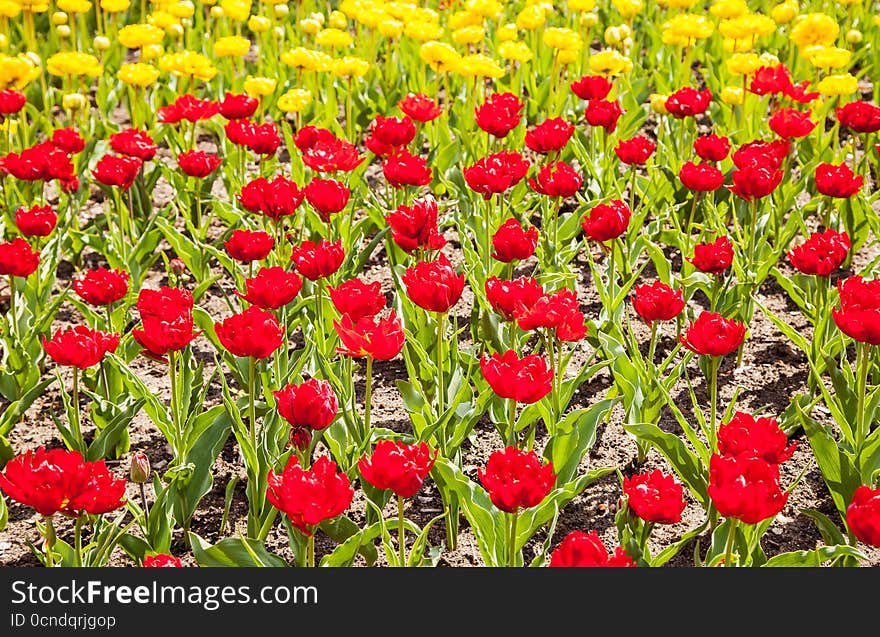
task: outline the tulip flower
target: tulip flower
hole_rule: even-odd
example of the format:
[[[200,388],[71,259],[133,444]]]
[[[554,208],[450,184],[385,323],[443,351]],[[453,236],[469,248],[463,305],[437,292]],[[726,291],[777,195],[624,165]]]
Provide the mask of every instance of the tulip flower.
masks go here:
[[[332,424],[338,411],[338,400],[329,382],[312,378],[298,385],[290,384],[273,393],[279,414],[291,425],[290,438],[300,455],[305,467],[310,463],[311,431],[323,431]]]
[[[364,157],[359,156],[357,148],[348,142],[337,138],[330,130],[307,126],[300,129],[294,139],[295,146],[300,150],[304,164],[308,167],[318,172],[351,172],[364,161]]]
[[[387,158],[383,164],[383,174],[390,185],[396,189],[406,186],[423,186],[429,184],[432,179],[432,172],[425,159],[412,155],[407,149],[402,149]]]
[[[611,81],[604,76],[597,75],[591,76],[584,76],[575,82],[571,83],[570,88],[573,93],[582,100],[588,101],[605,99],[610,92],[613,86]]]
[[[504,138],[519,124],[524,106],[523,102],[517,97],[511,93],[497,93],[489,96],[484,103],[475,109],[475,121],[482,130],[497,138]]]
[[[681,514],[686,505],[683,496],[682,484],[670,475],[664,475],[656,468],[652,472],[624,478],[623,491],[627,498],[628,508],[639,518],[649,524],[675,524],[681,521]]]
[[[550,154],[557,153],[565,147],[576,129],[573,125],[561,118],[552,118],[544,121],[527,132],[525,136],[525,143],[528,148],[539,154]]]
[[[817,166],[815,172],[815,182],[817,190],[822,194],[834,198],[847,198],[851,197],[859,192],[864,182],[864,178],[860,175],[856,176],[844,162],[838,165],[823,163]]]
[[[357,277],[334,287],[329,287],[330,300],[341,315],[350,317],[352,321],[356,322],[365,317],[371,318],[381,312],[386,305],[386,297],[381,292],[381,283],[377,281],[367,284]]]
[[[272,236],[267,233],[260,231],[235,230],[224,244],[226,250],[230,257],[242,263],[252,263],[266,258],[274,246],[275,241]]]
[[[223,100],[219,104],[218,109],[221,116],[228,120],[240,120],[247,119],[253,116],[259,106],[259,100],[244,94],[233,94],[227,91]]]
[[[28,209],[20,208],[16,211],[15,218],[15,224],[18,229],[24,236],[31,237],[45,237],[50,235],[54,229],[57,223],[57,215],[50,206],[39,206],[35,205]]]
[[[127,272],[102,268],[87,271],[81,278],[74,281],[73,286],[75,293],[87,303],[96,307],[109,306],[125,297],[129,289],[129,276]],[[110,319],[108,315],[108,330],[110,327]]]
[[[302,280],[295,272],[288,272],[280,266],[261,268],[254,277],[245,279],[246,293],[236,291],[236,295],[253,305],[265,310],[276,310],[285,306],[292,302],[299,292],[302,286]]]
[[[613,554],[609,555],[604,545],[596,532],[584,533],[577,530],[568,534],[555,550],[551,554],[550,567],[635,567],[636,563],[625,553],[622,547],[618,546]]]
[[[339,213],[347,206],[351,192],[347,186],[334,179],[326,179],[314,178],[304,189],[305,197],[309,203],[318,213],[323,222],[329,223],[330,215]]]
[[[693,117],[703,113],[707,110],[712,98],[712,93],[708,89],[704,90],[698,90],[691,87],[683,87],[668,96],[665,103],[665,107],[668,112],[677,118]]]
[[[722,424],[718,431],[718,449],[720,454],[727,456],[741,456],[758,457],[771,464],[779,465],[789,459],[794,453],[797,446],[796,442],[788,443],[788,437],[779,427],[777,421],[773,418],[760,417],[756,418],[748,414],[737,411],[728,423]]]
[[[142,162],[146,162],[152,160],[155,156],[157,151],[157,147],[151,136],[146,131],[130,128],[114,134],[109,137],[109,145],[114,152],[120,155],[131,157],[138,159]]]
[[[505,437],[509,446],[518,446],[515,425],[517,403],[531,404],[539,401],[552,391],[554,371],[540,355],[529,355],[519,358],[514,350],[509,350],[503,354],[496,353],[490,357],[485,356],[479,360],[483,376],[497,396],[510,400],[508,429]]]
[[[184,566],[180,558],[167,554],[157,554],[155,555],[148,555],[143,558],[143,567],[148,568],[180,568]]]
[[[349,481],[344,473],[337,473],[336,464],[325,456],[321,456],[309,470],[301,467],[298,456],[291,456],[281,475],[270,469],[267,479],[268,484],[266,496],[270,503],[288,516],[291,525],[307,538],[307,553],[304,566],[315,567],[314,536],[315,530],[321,522],[335,518],[347,509],[351,503],[354,493]]]
[[[425,441],[409,445],[401,442],[381,441],[376,446],[371,456],[364,455],[358,462],[358,467],[363,479],[374,487],[381,490],[390,490],[397,496],[398,520],[398,552],[399,566],[407,566],[405,539],[404,499],[416,495],[434,464],[438,451],[432,453]]]
[[[262,214],[276,223],[280,222],[283,218],[293,215],[302,202],[305,195],[304,191],[299,188],[296,183],[280,175],[279,175],[270,180],[260,177],[251,181],[241,189],[238,199],[244,209],[253,212]]]
[[[509,446],[502,451],[496,451],[491,454],[484,470],[478,470],[479,480],[487,491],[492,502],[497,508],[508,514],[507,566],[515,566],[517,527],[517,523],[520,510],[536,506],[551,492],[556,480],[552,463],[542,464],[535,451],[525,451]]]
[[[495,312],[502,316],[505,321],[511,322],[515,321],[521,308],[532,308],[544,295],[544,291],[541,285],[533,278],[522,277],[510,281],[502,280],[496,277],[490,277],[485,284],[486,297]]]
[[[503,263],[511,263],[515,261],[527,259],[534,254],[538,239],[538,229],[532,226],[525,230],[515,218],[509,218],[501,225],[492,237],[492,245],[494,249],[492,258]]]
[[[728,138],[714,134],[709,134],[697,138],[694,143],[694,150],[698,157],[707,162],[720,162],[728,156],[731,146]]]
[[[422,94],[413,94],[411,93],[397,103],[398,108],[414,120],[422,123],[426,123],[432,121],[440,116],[443,111],[439,104],[429,97]]]
[[[216,155],[206,153],[203,151],[186,151],[179,154],[177,159],[178,165],[183,173],[190,177],[198,179],[203,179],[216,170],[222,162],[222,159]]]
[[[860,541],[875,547],[880,547],[880,489],[875,489],[862,485],[857,488],[849,505],[846,512],[846,522],[852,532]]]
[[[434,251],[439,250],[446,244],[446,240],[441,233],[438,227],[438,206],[432,196],[419,199],[415,199],[411,206],[402,205],[384,217],[391,230],[391,237],[395,244],[407,253],[428,250]]]

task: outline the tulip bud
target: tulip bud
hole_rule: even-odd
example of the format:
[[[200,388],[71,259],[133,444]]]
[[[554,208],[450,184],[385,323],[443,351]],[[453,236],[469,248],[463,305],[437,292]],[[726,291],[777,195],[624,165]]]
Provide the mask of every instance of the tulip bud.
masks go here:
[[[181,25],[188,28],[192,27],[193,23],[191,19],[189,18],[182,18],[181,21]]]
[[[580,24],[584,27],[589,29],[599,23],[599,18],[597,14],[592,12],[582,14],[580,18]]]
[[[166,29],[166,33],[173,38],[180,38],[183,36],[184,32],[182,25],[177,23],[169,25]]]
[[[268,31],[271,27],[271,23],[269,19],[263,16],[253,15],[248,19],[248,28],[255,33],[262,33]]]
[[[289,439],[289,446],[300,451],[304,451],[308,449],[310,445],[312,436],[309,429],[302,427],[291,428]]]
[[[336,11],[332,11],[329,17],[329,26],[334,28],[341,29],[345,29],[347,25],[347,19],[344,13],[334,10]]]
[[[219,19],[224,17],[224,11],[222,7],[217,5],[211,7],[210,12],[211,17],[215,19]]]
[[[62,99],[62,107],[68,110],[79,110],[85,108],[86,104],[86,98],[82,95],[78,93],[72,93],[70,94],[65,94]]]
[[[277,26],[272,30],[276,40],[283,40],[286,34],[283,26]]]
[[[105,51],[110,48],[111,42],[106,36],[102,36],[98,35],[93,40],[93,46],[95,50],[100,51]]]
[[[134,453],[131,458],[130,471],[130,478],[131,482],[138,484],[146,483],[149,479],[151,470],[149,459],[144,453]]]
[[[31,60],[35,66],[42,66],[42,60],[40,56],[34,52],[30,51],[25,53],[26,57]]]
[[[665,105],[668,96],[659,94],[651,94],[650,99],[650,105],[653,112],[660,114],[665,114],[668,112]]]
[[[848,43],[860,43],[863,38],[862,32],[856,29],[851,29],[846,32],[845,38]]]
[[[69,37],[71,33],[70,27],[65,24],[56,27],[57,32],[61,38],[65,38]]]
[[[68,16],[65,12],[59,11],[53,13],[51,17],[52,24],[58,26],[62,25],[67,24]]]
[[[289,16],[289,9],[288,5],[284,4],[277,4],[273,6],[273,11],[275,16],[281,18]]]
[[[732,105],[740,105],[743,103],[744,93],[742,88],[729,86],[723,88],[721,92],[721,99],[725,104]]]
[[[170,271],[174,276],[179,277],[187,273],[187,268],[184,262],[179,258],[173,258],[169,263],[169,267]]]

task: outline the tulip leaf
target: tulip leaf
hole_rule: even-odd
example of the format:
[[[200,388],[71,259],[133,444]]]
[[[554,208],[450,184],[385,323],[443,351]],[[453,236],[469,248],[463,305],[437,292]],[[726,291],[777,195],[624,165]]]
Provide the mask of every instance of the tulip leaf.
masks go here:
[[[190,532],[189,536],[194,555],[199,565],[203,567],[284,567],[288,566],[287,562],[279,556],[269,552],[261,541],[244,538],[226,538],[213,545],[207,542],[195,533]]]
[[[0,416],[0,436],[4,436],[10,432],[14,426],[22,417],[35,400],[43,394],[45,390],[55,379],[51,376],[36,384],[25,392],[22,396],[4,408],[3,412]]]
[[[558,483],[564,484],[570,481],[574,477],[581,462],[586,454],[595,442],[598,423],[606,413],[619,400],[614,398],[601,401],[587,408],[575,410],[569,413],[559,425],[557,430],[557,434],[549,439],[543,453],[544,457],[552,462]]]
[[[842,557],[848,557],[866,561],[866,556],[855,547],[847,545],[836,545],[834,546],[824,546],[816,549],[796,551],[779,554],[767,560],[762,566],[767,567],[818,567],[832,560]]]

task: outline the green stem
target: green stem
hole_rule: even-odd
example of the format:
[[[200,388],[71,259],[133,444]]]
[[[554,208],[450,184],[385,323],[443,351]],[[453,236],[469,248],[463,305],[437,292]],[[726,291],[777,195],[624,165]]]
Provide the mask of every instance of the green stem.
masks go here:
[[[648,357],[650,365],[653,369],[654,363],[655,355],[659,332],[659,323],[656,321],[652,321],[651,326],[651,334],[650,339],[649,352]]]
[[[175,455],[175,460],[181,463],[183,454],[181,448],[182,434],[178,409],[177,388],[177,353],[172,350],[169,354],[169,370],[171,390],[171,395],[170,408],[172,419],[175,438],[172,445]]]
[[[49,569],[55,565],[53,551],[56,539],[56,533],[54,527],[52,516],[47,516],[44,518],[45,522],[45,541],[46,565]]]
[[[365,397],[364,435],[361,441],[362,446],[369,444],[371,425],[370,421],[371,415],[372,383],[372,376],[373,358],[369,355],[366,360]]]
[[[325,326],[323,313],[324,297],[324,281],[321,279],[316,282],[316,328],[318,335],[317,343],[319,356],[325,357],[326,343],[324,327]]]
[[[717,453],[717,425],[716,420],[717,416],[718,384],[717,380],[719,357],[710,356],[708,363],[708,372],[707,379],[710,401],[709,440],[712,453]]]
[[[248,368],[248,388],[249,410],[250,437],[255,453],[257,449],[256,405],[255,401],[256,381],[256,359],[253,357],[249,357]]]
[[[857,387],[856,391],[857,395],[857,416],[856,441],[856,456],[860,453],[868,434],[868,425],[866,422],[866,394],[867,378],[870,365],[870,344],[866,343],[858,343],[857,348]]]
[[[732,567],[732,558],[733,546],[735,541],[737,524],[738,520],[734,518],[728,518],[728,524],[729,524],[727,540],[726,541],[724,563],[726,568]]]
[[[314,568],[316,566],[315,561],[315,541],[314,532],[308,536],[307,545],[307,551],[306,566],[310,568]]]
[[[400,567],[404,567],[407,565],[406,558],[405,535],[404,499],[401,495],[397,495],[398,521],[398,542]]]
[[[438,418],[441,418],[445,410],[445,399],[446,397],[444,371],[445,365],[444,356],[446,313],[441,313],[437,315],[437,381],[436,398],[438,406]]]
[[[75,519],[74,534],[75,545],[74,562],[74,567],[82,567],[82,530],[83,516],[81,515]]]
[[[10,296],[9,307],[8,314],[11,334],[17,337],[18,331],[16,312],[16,291],[15,278],[14,274],[9,276]]]
[[[615,281],[616,275],[615,268],[617,239],[612,239],[609,260],[608,276],[609,280],[608,283],[609,297],[608,295],[609,306],[607,309],[609,313],[609,318],[614,308],[612,307],[615,297]]]
[[[508,544],[507,567],[515,567],[516,543],[517,533],[518,511],[515,511],[510,514],[510,519]]]
[[[144,514],[144,519],[145,521],[144,526],[146,527],[149,516],[149,507],[147,498],[146,493],[145,484],[140,482],[139,487],[140,493],[143,504]]]
[[[85,454],[85,445],[81,428],[79,396],[79,369],[73,366],[72,413],[72,420],[71,424],[75,436],[79,451]]]

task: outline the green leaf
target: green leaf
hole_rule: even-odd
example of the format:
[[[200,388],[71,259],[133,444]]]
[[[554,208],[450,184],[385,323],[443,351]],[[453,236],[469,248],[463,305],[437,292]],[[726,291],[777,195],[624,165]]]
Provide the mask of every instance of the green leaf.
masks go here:
[[[812,550],[807,550],[788,552],[777,555],[769,559],[764,563],[763,567],[818,567],[827,562],[842,556],[850,557],[860,560],[867,560],[866,556],[854,547],[847,545],[837,545],[833,546],[825,546]]]
[[[847,540],[845,536],[829,517],[820,511],[812,509],[802,509],[801,513],[812,519],[815,523],[822,537],[826,544],[833,545],[846,544]]]
[[[557,428],[557,434],[549,439],[543,453],[544,457],[552,462],[556,473],[558,483],[564,484],[573,479],[583,458],[595,442],[597,428],[600,421],[618,400],[613,398],[601,401],[584,409],[577,409],[569,413]]]
[[[21,418],[34,401],[45,392],[46,388],[54,381],[54,377],[49,377],[36,384],[27,391],[18,399],[14,401],[5,408],[0,416],[0,436],[4,436],[10,432],[14,426]]]
[[[257,540],[241,538],[225,538],[212,546],[195,533],[190,532],[189,536],[194,555],[199,565],[203,567],[284,567],[288,566],[287,562],[279,556],[269,552],[265,547],[263,543]]]
[[[126,432],[129,424],[144,403],[145,399],[138,399],[115,416],[106,427],[99,432],[93,441],[88,447],[86,457],[87,461],[94,461],[106,458],[114,451]]]

